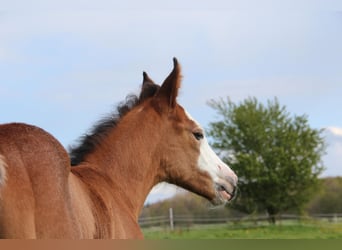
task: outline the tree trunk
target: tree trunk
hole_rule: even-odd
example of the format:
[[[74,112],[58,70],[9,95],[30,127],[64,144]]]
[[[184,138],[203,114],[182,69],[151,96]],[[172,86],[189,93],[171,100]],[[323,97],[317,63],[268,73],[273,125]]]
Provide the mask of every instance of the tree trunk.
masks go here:
[[[273,225],[277,224],[276,223],[276,219],[277,213],[276,209],[272,207],[268,207],[267,210],[269,223]]]
[[[275,225],[276,223],[276,217],[273,213],[273,215],[269,214],[269,219],[268,219],[270,224]]]

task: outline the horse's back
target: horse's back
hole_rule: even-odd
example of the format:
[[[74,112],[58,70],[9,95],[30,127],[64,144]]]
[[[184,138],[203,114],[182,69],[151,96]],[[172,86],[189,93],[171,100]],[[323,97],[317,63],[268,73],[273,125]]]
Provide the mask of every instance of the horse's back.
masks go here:
[[[70,166],[68,154],[60,143],[52,135],[37,127],[19,123],[8,124],[0,125],[0,238],[28,238],[45,237],[54,238],[65,237],[66,234],[71,234],[66,227],[73,228],[67,221],[72,221],[69,206],[68,176],[70,172]]]
[[[0,154],[2,157],[2,161],[6,163],[7,166],[5,175],[10,174],[11,170],[25,168],[33,182],[36,178],[46,177],[52,175],[66,179],[70,171],[70,161],[67,153],[61,144],[51,135],[42,129],[35,126],[19,123],[11,123],[9,124],[0,125]]]

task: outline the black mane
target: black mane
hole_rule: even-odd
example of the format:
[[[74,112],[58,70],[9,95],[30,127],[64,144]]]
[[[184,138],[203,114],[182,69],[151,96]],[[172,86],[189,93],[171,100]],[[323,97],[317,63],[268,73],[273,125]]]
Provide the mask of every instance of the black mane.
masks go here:
[[[141,92],[139,96],[133,95],[128,95],[123,102],[120,102],[115,111],[111,114],[97,122],[90,131],[79,138],[77,144],[69,147],[69,154],[71,162],[71,166],[75,166],[79,164],[84,161],[86,156],[94,151],[94,150],[102,141],[109,133],[112,129],[116,127],[122,117],[138,105],[148,98],[154,96],[158,90],[160,86],[153,84],[144,84]]]

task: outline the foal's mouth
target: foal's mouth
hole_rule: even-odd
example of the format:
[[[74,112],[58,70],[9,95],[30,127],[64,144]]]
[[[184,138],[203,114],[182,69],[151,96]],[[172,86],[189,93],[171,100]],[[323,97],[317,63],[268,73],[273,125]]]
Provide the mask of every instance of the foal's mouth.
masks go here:
[[[223,184],[216,183],[215,186],[215,187],[217,194],[218,197],[221,202],[224,203],[231,201],[236,197],[237,189],[237,187],[230,184],[225,185]]]

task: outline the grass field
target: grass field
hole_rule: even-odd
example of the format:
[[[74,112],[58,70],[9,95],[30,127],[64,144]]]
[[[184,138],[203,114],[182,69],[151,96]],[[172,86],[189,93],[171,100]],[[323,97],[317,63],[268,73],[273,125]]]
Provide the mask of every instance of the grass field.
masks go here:
[[[144,234],[146,239],[342,239],[342,222],[335,223],[327,222],[288,222],[278,225],[270,225],[266,224],[257,226],[253,225],[219,225],[195,226],[181,229],[177,228],[173,231],[166,229],[143,229]]]

